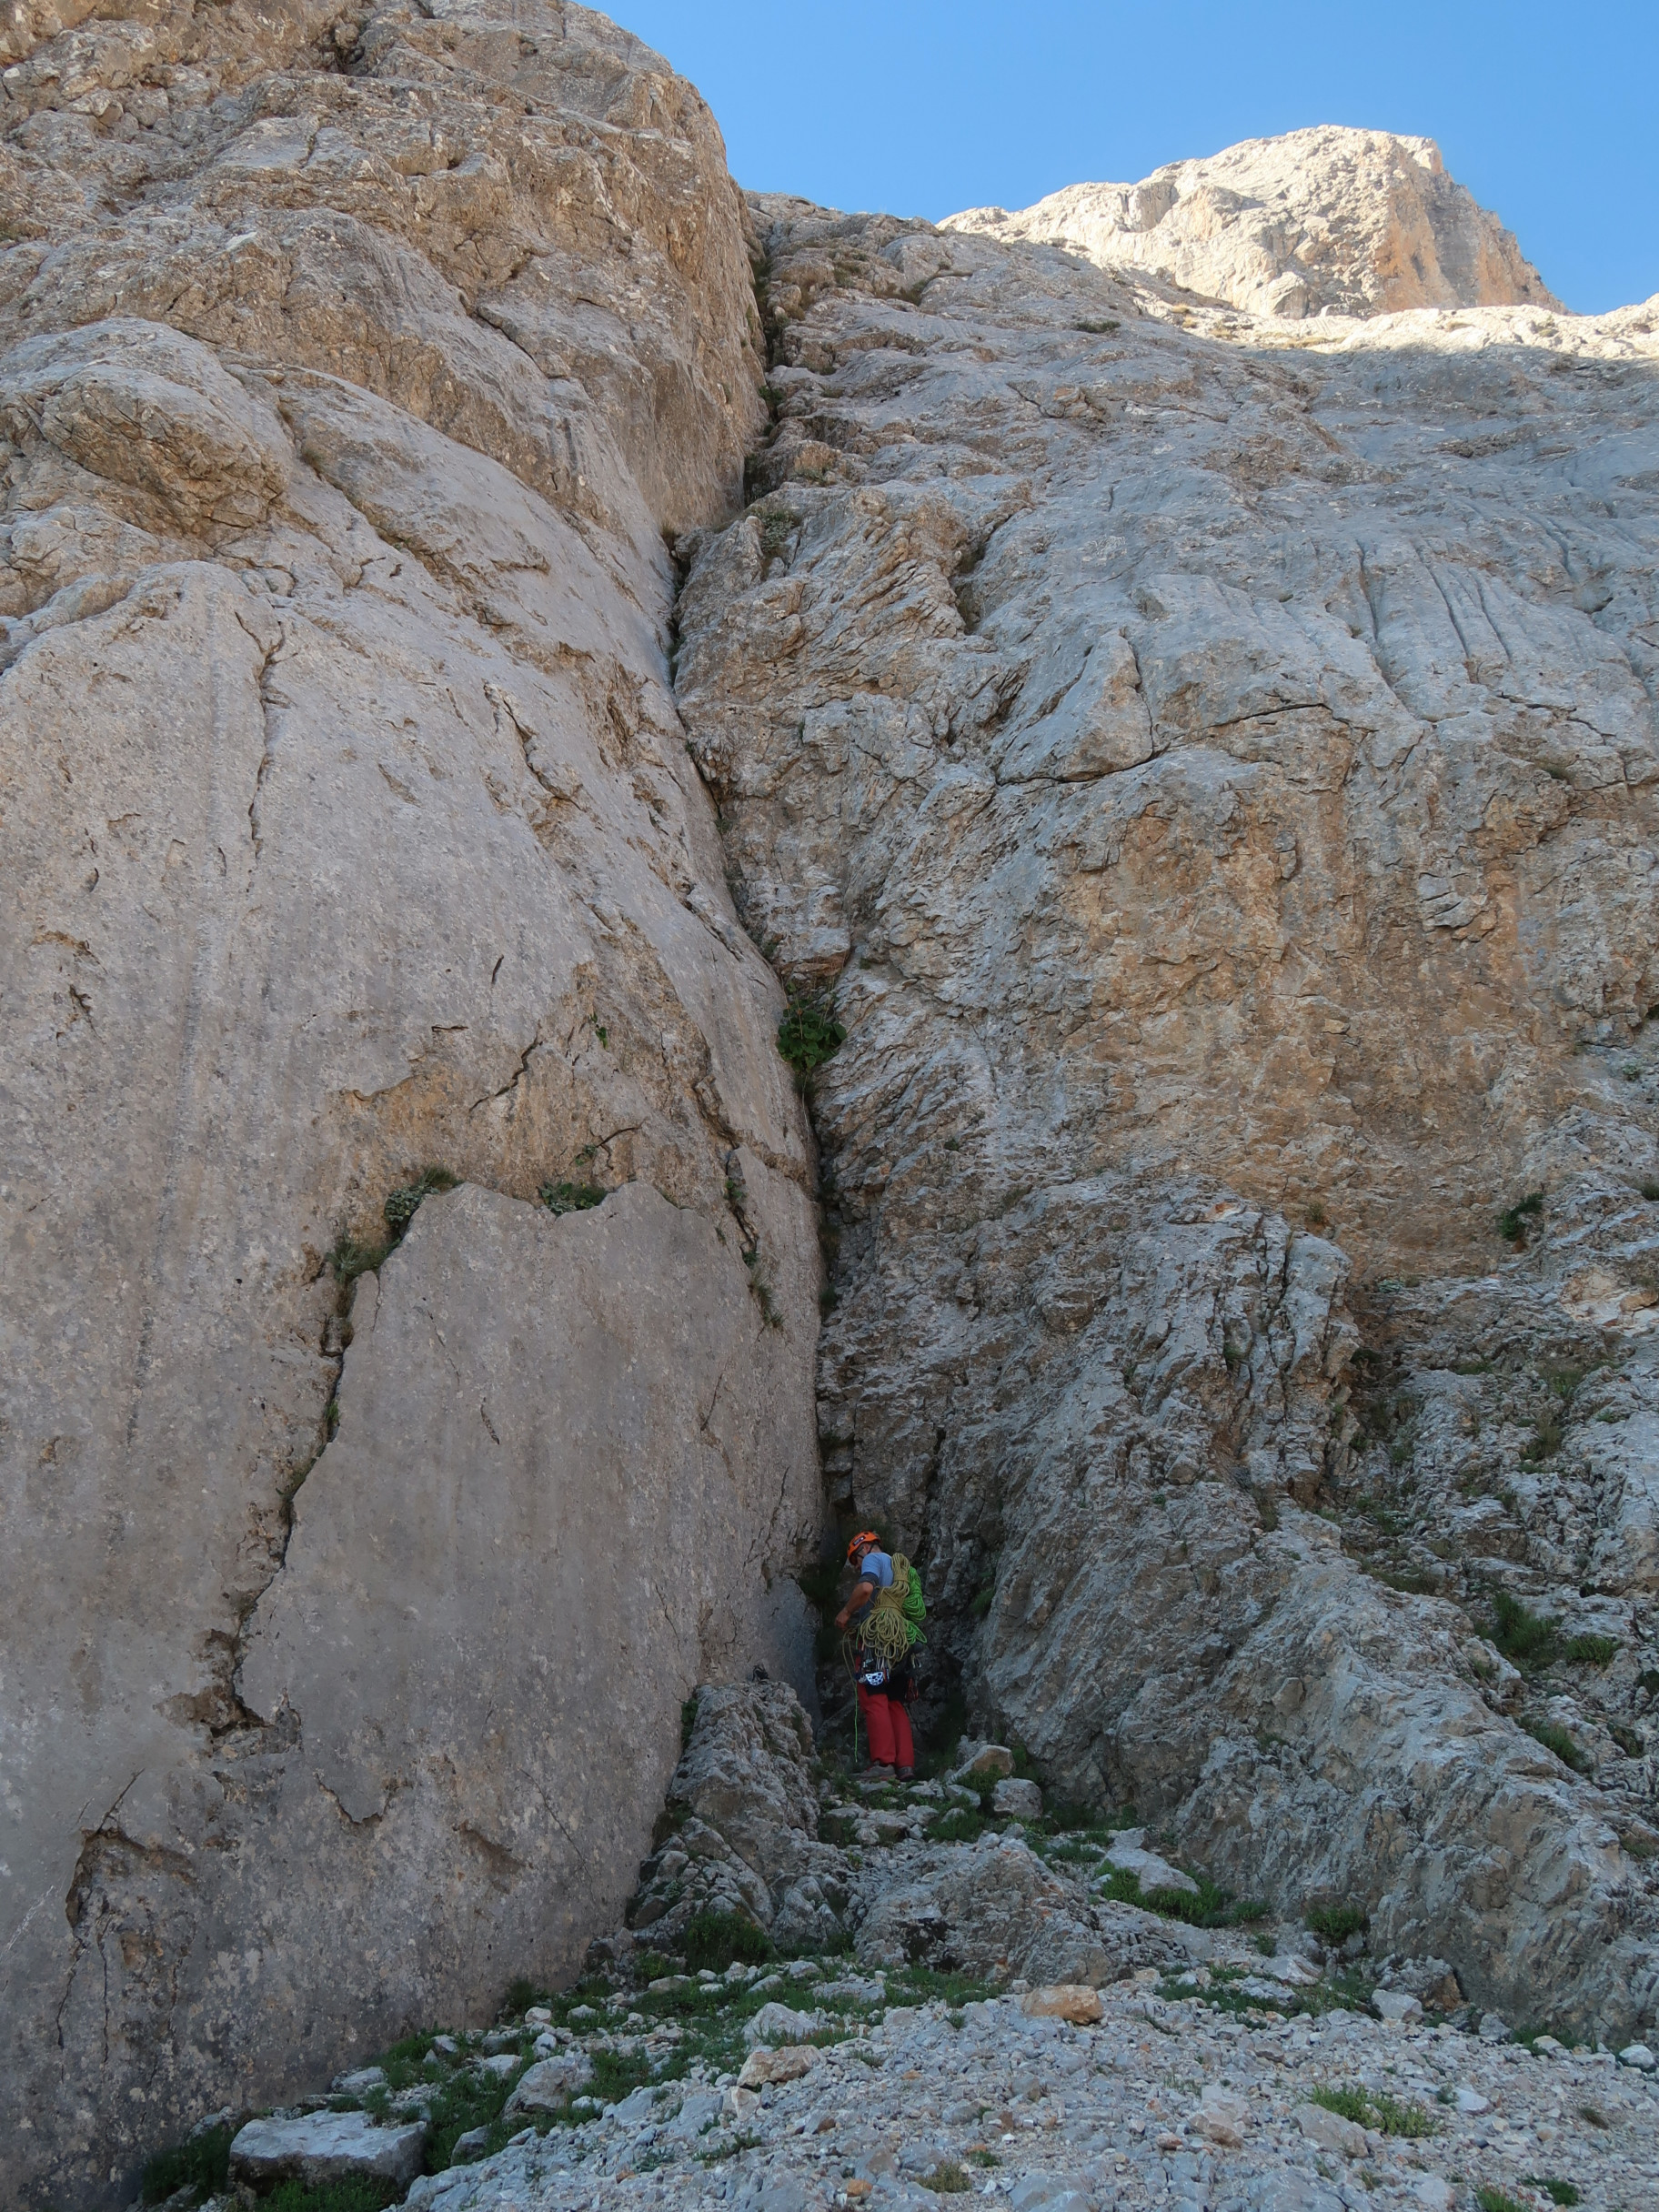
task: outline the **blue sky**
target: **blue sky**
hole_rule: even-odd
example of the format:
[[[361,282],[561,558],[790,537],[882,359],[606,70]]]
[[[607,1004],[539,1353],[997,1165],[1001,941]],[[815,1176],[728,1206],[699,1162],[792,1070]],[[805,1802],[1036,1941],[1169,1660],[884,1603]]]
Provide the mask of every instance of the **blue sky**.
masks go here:
[[[833,206],[938,217],[968,205],[1021,206],[1069,182],[1136,179],[1164,162],[1320,121],[1434,136],[1453,174],[1505,220],[1553,289],[1578,311],[1602,310],[1659,292],[1659,0],[1572,6],[1454,0],[1338,6],[1260,0],[1097,0],[1095,5],[930,0],[610,0],[608,10],[697,83],[719,117],[739,181],[758,188],[791,190]]]

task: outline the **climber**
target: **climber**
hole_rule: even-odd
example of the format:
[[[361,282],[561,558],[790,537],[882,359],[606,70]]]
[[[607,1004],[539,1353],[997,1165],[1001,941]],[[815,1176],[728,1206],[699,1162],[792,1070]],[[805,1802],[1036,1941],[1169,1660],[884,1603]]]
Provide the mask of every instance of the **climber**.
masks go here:
[[[914,1693],[914,1672],[910,1648],[919,1638],[919,1624],[923,1614],[920,1580],[908,1562],[881,1550],[876,1533],[866,1530],[852,1537],[846,1554],[855,1574],[855,1584],[835,1623],[844,1632],[854,1625],[861,1648],[856,1693],[868,1734],[871,1763],[860,1780],[912,1780],[914,1774],[914,1746],[907,1706]],[[890,1606],[905,1627],[887,1642],[900,1644],[897,1654],[865,1635],[880,1596],[902,1581],[901,1606]]]

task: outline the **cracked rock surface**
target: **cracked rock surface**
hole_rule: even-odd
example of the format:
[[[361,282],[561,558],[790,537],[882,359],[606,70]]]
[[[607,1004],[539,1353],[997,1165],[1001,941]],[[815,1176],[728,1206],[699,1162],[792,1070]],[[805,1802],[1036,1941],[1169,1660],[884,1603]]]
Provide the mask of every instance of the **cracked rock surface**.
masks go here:
[[[266,2101],[417,2020],[496,2004],[502,1976],[568,1967],[619,1906],[676,1755],[679,1702],[703,1674],[797,1651],[785,1574],[819,1517],[809,1380],[818,1294],[807,1125],[774,1043],[781,994],[732,915],[710,811],[668,688],[669,528],[725,518],[762,410],[742,210],[701,99],[635,39],[578,7],[258,5],[14,8],[0,119],[0,839],[4,839],[4,1603],[10,1625],[0,1725],[7,2202],[114,2202],[146,2153],[206,2104]],[[387,1243],[384,1201],[437,1164],[467,1187],[433,1200],[347,1316],[345,1281]]]
[[[1359,1902],[1393,1948],[1448,1956],[1479,2002],[1634,2032],[1658,2000],[1644,1426],[1655,1389],[1653,1045],[1659,347],[1652,305],[1591,323],[1463,288],[1457,309],[1262,320],[998,228],[932,229],[766,196],[751,203],[764,246],[774,419],[741,520],[687,543],[677,690],[720,812],[746,918],[800,990],[829,994],[847,1040],[814,1079],[834,1303],[819,1345],[819,1418],[831,1495],[850,1529],[880,1521],[927,1571],[933,1662],[960,1664],[979,1724],[1028,1747],[1057,1788],[1167,1822],[1218,1881],[1291,1910],[1320,1895]],[[1559,1673],[1517,1694],[1503,1601],[1557,1627]],[[1602,1669],[1570,1656],[1596,1620],[1610,1641]]]
[[[776,1866],[787,1839],[840,1858],[860,1967],[771,1922],[779,1954],[759,1964],[674,1972],[679,1938],[662,1915],[596,1943],[582,1982],[515,2013],[491,2032],[423,2033],[270,2121],[213,2115],[233,2175],[323,2155],[386,2171],[409,2135],[424,2142],[425,2168],[404,2199],[421,2212],[563,2212],[632,2205],[803,2212],[870,2205],[922,2207],[970,2192],[1019,2212],[1142,2212],[1185,2206],[1196,2212],[1474,2212],[1477,2189],[1605,2212],[1645,2202],[1659,2174],[1659,2114],[1652,2054],[1517,2041],[1503,2020],[1464,2006],[1443,1959],[1337,1962],[1302,1931],[1262,1922],[1195,1928],[1120,1903],[1095,1972],[1064,1984],[1029,1979],[1055,1966],[1055,1900],[1086,1913],[1084,1874],[1107,1832],[1012,1822],[970,1843],[900,1837],[937,1825],[948,1784],[871,1791],[812,1759],[809,1724],[779,1685],[705,1684],[664,1814],[685,1837],[699,1804],[706,1846]],[[895,1831],[843,1853],[812,1835],[815,1825],[883,1800]],[[960,1897],[970,1889],[1013,1905],[995,1929],[960,1918]],[[884,1951],[896,1925],[923,1933],[922,1901],[932,1915],[920,1945]],[[357,2107],[381,2099],[378,2126]]]

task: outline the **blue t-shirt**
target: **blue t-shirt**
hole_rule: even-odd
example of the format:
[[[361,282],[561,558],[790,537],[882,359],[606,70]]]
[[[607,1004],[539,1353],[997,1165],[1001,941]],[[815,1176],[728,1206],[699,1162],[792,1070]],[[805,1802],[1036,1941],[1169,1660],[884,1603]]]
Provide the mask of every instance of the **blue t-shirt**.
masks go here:
[[[867,1553],[856,1572],[855,1582],[870,1582],[877,1593],[892,1585],[893,1569],[891,1556],[880,1550],[872,1550]],[[854,1621],[861,1619],[874,1603],[874,1594],[850,1616]]]

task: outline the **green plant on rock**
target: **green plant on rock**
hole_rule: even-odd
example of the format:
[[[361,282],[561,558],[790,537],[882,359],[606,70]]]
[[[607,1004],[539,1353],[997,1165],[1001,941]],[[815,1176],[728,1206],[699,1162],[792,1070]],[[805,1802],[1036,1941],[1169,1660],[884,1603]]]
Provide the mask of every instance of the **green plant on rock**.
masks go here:
[[[1309,2091],[1310,2101],[1359,2126],[1382,2134],[1407,2139],[1420,2139],[1438,2134],[1441,2125],[1422,2105],[1397,2099],[1386,2093],[1346,2086],[1323,2085]]]
[[[1522,1723],[1527,1733],[1575,1772],[1584,1773],[1590,1771],[1591,1762],[1564,1727],[1555,1722],[1545,1720],[1528,1720]]]
[[[1605,1635],[1587,1633],[1571,1636],[1563,1646],[1563,1655],[1570,1662],[1604,1668],[1612,1663],[1619,1649],[1618,1640]]]
[[[1524,1675],[1543,1672],[1560,1654],[1559,1625],[1555,1621],[1532,1614],[1522,1601],[1505,1591],[1497,1591],[1493,1601],[1493,1623],[1490,1640]]]
[[[141,2181],[141,2198],[146,2206],[162,2203],[183,2188],[192,2187],[200,2200],[219,2192],[227,2186],[229,2150],[233,2130],[224,2127],[210,2129],[154,2157],[145,2167]]]
[[[688,1969],[694,1974],[705,1969],[719,1973],[737,1960],[756,1965],[773,1956],[773,1946],[769,1936],[756,1923],[734,1912],[709,1909],[694,1915],[685,1928],[685,1953]]]
[[[427,1196],[457,1187],[458,1178],[443,1167],[428,1166],[415,1182],[393,1191],[383,1202],[383,1216],[395,1241],[402,1237],[420,1205]]]
[[[1116,1867],[1098,1893],[1106,1900],[1128,1904],[1194,1926],[1212,1927],[1228,1925],[1232,1917],[1232,1899],[1207,1876],[1199,1877],[1196,1892],[1169,1885],[1144,1890],[1133,1871]]]
[[[518,1976],[510,1980],[504,1996],[498,2017],[504,2022],[520,2019],[529,2006],[538,2002],[543,1994],[535,1983],[524,1976]],[[417,2045],[424,2045],[426,2038],[410,2039]]]
[[[1582,2193],[1574,2185],[1558,2177],[1543,2177],[1533,2176],[1523,2177],[1524,2186],[1536,2189],[1547,2196],[1557,2207],[1571,2207],[1582,2203]]]
[[[1364,1930],[1368,1924],[1368,1915],[1362,1907],[1351,1903],[1343,1904],[1318,1904],[1308,1907],[1304,1913],[1304,1923],[1327,1946],[1339,1946],[1352,1936]]]
[[[602,1187],[589,1182],[565,1180],[556,1182],[549,1181],[540,1186],[538,1195],[543,1205],[556,1216],[598,1207],[609,1193]]]
[[[416,1212],[427,1196],[457,1187],[458,1179],[447,1169],[435,1166],[427,1168],[415,1182],[396,1189],[384,1200],[382,1211],[388,1233],[379,1242],[356,1238],[342,1226],[326,1260],[343,1294],[363,1273],[377,1272],[402,1240]]]
[[[1481,2212],[1528,2212],[1528,2208],[1503,2189],[1493,2185],[1479,2185],[1475,2191],[1476,2201]]]
[[[845,1028],[836,1018],[830,1003],[822,993],[793,992],[777,1033],[779,1051],[794,1071],[798,1085],[803,1089],[816,1070],[832,1057],[846,1039]]]
[[[283,2182],[265,2202],[263,2212],[382,2212],[397,2201],[399,2193],[395,2185],[359,2175],[309,2187],[297,2178]]]
[[[1543,1215],[1544,1201],[1543,1191],[1529,1193],[1499,1216],[1497,1227],[1500,1238],[1521,1248],[1525,1245],[1528,1222]]]
[[[359,1240],[342,1228],[327,1256],[327,1262],[341,1292],[347,1292],[363,1273],[377,1272],[393,1248],[392,1240]]]

